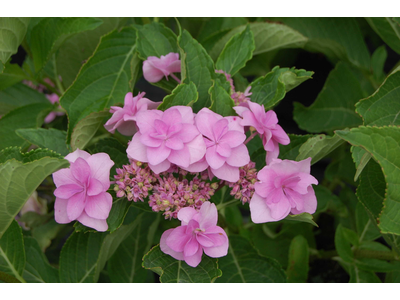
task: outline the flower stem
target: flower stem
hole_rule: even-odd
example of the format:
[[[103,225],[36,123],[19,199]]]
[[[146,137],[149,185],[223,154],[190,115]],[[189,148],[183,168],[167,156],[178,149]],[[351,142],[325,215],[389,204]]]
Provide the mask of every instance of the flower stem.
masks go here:
[[[248,137],[244,143],[245,145],[257,135],[257,131],[254,132]]]
[[[169,75],[174,79],[180,84],[181,82],[181,80],[172,73]]]
[[[220,210],[230,206],[237,205],[240,201],[236,199],[223,203],[221,203],[216,206],[218,211],[219,210]]]

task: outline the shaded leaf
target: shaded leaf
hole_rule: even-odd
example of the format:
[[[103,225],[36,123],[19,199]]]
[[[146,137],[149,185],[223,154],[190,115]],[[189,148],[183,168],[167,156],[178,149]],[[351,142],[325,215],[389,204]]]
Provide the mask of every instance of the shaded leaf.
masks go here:
[[[194,83],[190,82],[189,84],[182,83],[175,88],[170,95],[168,95],[164,98],[162,103],[156,108],[163,111],[173,106],[181,105],[186,106],[192,106],[198,100],[198,95],[196,87]]]
[[[309,223],[317,227],[319,226],[314,222],[313,217],[311,214],[307,213],[300,213],[302,214],[292,215],[289,214],[284,220],[292,221],[296,221]]]
[[[233,116],[237,113],[232,109],[235,104],[233,100],[226,90],[220,85],[218,81],[214,80],[213,81],[213,85],[210,89],[209,93],[210,93],[212,105],[211,104],[210,109],[220,115],[225,116],[223,117],[229,116]]]
[[[279,144],[279,158],[281,159],[296,160],[296,158],[299,154],[299,150],[302,145],[310,138],[314,135],[307,134],[309,135],[302,135],[288,134],[288,135],[290,139],[290,144],[286,145]]]
[[[365,18],[373,30],[381,37],[384,42],[396,52],[400,55],[400,24],[398,20],[396,22],[396,18],[386,17],[373,17]]]
[[[5,68],[1,74],[0,72],[0,91],[5,89],[21,81],[26,78],[26,76],[22,69],[20,68],[18,64],[14,64],[6,63]]]
[[[307,279],[308,275],[309,265],[309,252],[307,240],[301,235],[297,235],[292,241],[290,245],[289,252],[289,258],[288,267],[286,273],[288,278],[288,282],[293,283],[305,283]]]

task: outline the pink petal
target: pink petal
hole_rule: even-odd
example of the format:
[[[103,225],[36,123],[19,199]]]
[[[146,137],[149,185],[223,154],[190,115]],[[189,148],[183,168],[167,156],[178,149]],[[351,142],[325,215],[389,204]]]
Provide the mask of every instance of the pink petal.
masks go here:
[[[197,266],[201,261],[202,256],[203,252],[203,251],[202,247],[199,247],[197,252],[194,255],[190,256],[184,256],[184,259],[187,264],[192,267],[197,267]]]
[[[228,158],[231,154],[231,148],[228,144],[220,143],[217,145],[216,146],[216,152],[220,155],[226,158]]]
[[[150,147],[159,147],[163,142],[163,140],[161,139],[156,138],[149,136],[151,135],[146,134],[142,134],[140,137],[140,142],[144,145]]]
[[[209,247],[205,247],[203,248],[206,255],[207,255],[214,258],[222,257],[227,255],[229,246],[229,241],[227,236],[224,230],[217,226],[213,230],[218,236],[218,238],[214,238],[214,244],[219,246]]]
[[[272,180],[268,181],[257,182],[254,184],[255,190],[255,192],[261,196],[261,197],[265,198],[276,188],[274,184],[274,179],[276,178],[272,178]],[[274,174],[272,171],[271,174]]]
[[[153,165],[149,163],[149,166],[152,171],[157,174],[167,171],[170,168],[171,164],[168,160],[164,160],[164,161],[157,165]]]
[[[256,193],[254,193],[252,198],[250,202],[250,213],[252,222],[257,223],[273,222],[277,221],[276,219],[272,218],[270,209],[269,208],[266,203],[266,199],[261,197]]]
[[[195,116],[191,107],[189,106],[174,106],[173,108],[178,110],[180,112],[182,119],[182,123],[194,125],[195,122],[194,119]]]
[[[180,209],[177,216],[180,221],[182,221],[182,225],[187,225],[191,219],[192,219],[194,215],[198,213],[194,208],[190,207],[185,207],[181,209]]]
[[[188,235],[186,234],[186,230],[187,226],[178,226],[172,231],[171,232],[166,240],[166,244],[174,251],[179,252],[183,252],[185,246],[190,239],[192,234]]]
[[[70,168],[72,174],[78,182],[82,183],[82,184],[86,183],[91,173],[91,171],[90,167],[86,161],[82,158],[77,158],[74,163],[72,163]]]
[[[141,143],[140,139],[141,137],[141,133],[137,132],[133,137],[130,143],[129,143],[128,147],[126,151],[128,155],[128,157],[142,162],[148,162],[147,155],[147,147]]]
[[[65,224],[70,222],[72,221],[68,218],[67,211],[67,207],[68,201],[69,200],[65,199],[56,198],[55,202],[54,211],[55,221],[60,224]]]
[[[196,125],[199,131],[205,136],[210,139],[214,141],[213,127],[215,123],[219,120],[223,118],[223,117],[213,112],[207,108],[202,108],[197,114],[195,119]]]
[[[57,116],[55,112],[51,112],[45,117],[44,122],[47,124],[53,121],[56,117]]]
[[[90,217],[83,211],[81,215],[78,217],[77,221],[88,227],[93,228],[98,231],[100,232],[104,232],[107,231],[108,227],[108,225],[105,219],[97,219]]]
[[[175,228],[173,228],[164,232],[161,237],[160,242],[160,247],[161,251],[173,257],[178,260],[184,260],[183,253],[181,252],[177,252],[173,250],[167,245],[166,241],[168,238],[170,234],[174,229]]]
[[[147,110],[145,111],[141,111],[137,113],[136,118],[137,125],[141,133],[143,134],[154,131],[154,121],[157,119],[161,119],[163,112],[158,110]]]
[[[172,150],[182,150],[184,147],[184,145],[182,141],[178,138],[175,138],[174,137],[167,139],[165,142],[166,147],[170,148]]]
[[[227,236],[225,232],[221,227],[217,226],[213,226],[211,227],[210,227],[206,230],[205,235],[213,241],[214,247],[220,246],[224,244],[227,240]]]
[[[211,168],[216,169],[218,169],[223,166],[227,158],[223,157],[216,152],[216,146],[212,146],[212,147],[207,148],[206,153],[206,159]]]
[[[67,214],[69,219],[72,220],[76,220],[82,213],[85,207],[86,203],[86,195],[82,192],[76,194],[70,198],[69,198],[67,206]]]
[[[193,234],[186,244],[183,251],[184,256],[186,257],[194,255],[198,250],[200,248],[195,236]]]
[[[249,111],[249,108],[242,106],[237,106],[233,107],[233,108],[238,115],[242,117],[244,112],[247,111]]]
[[[271,216],[273,218],[278,221],[279,220],[284,219],[289,213],[291,209],[291,206],[289,201],[282,191],[282,189],[275,189],[272,193],[268,195],[267,200],[267,204],[270,210]]]
[[[83,191],[83,187],[79,185],[75,184],[69,184],[67,185],[63,185],[57,188],[54,192],[54,194],[57,198],[68,199],[74,195],[75,194]]]
[[[210,247],[214,246],[214,244],[213,240],[209,237],[203,234],[200,233],[196,235],[197,242],[202,246],[205,247]]]
[[[171,163],[175,164],[184,168],[186,168],[189,166],[190,162],[190,154],[189,150],[187,146],[180,150],[172,150],[168,158],[168,159]]]
[[[297,173],[296,176],[297,176],[301,179],[300,180],[294,187],[291,188],[295,191],[301,194],[305,194],[308,193],[308,187],[312,184],[313,184],[317,185],[318,183],[317,179],[311,175],[310,174],[302,173]]]
[[[153,82],[152,83],[160,81],[164,76],[164,73],[160,70],[155,67],[147,60],[143,62],[143,68],[142,66],[143,71],[143,75],[145,79],[149,82]]]
[[[193,173],[200,172],[201,172],[207,169],[209,165],[208,164],[204,157],[203,159],[195,163],[191,164],[190,164],[188,168],[183,168],[186,170]]]
[[[89,185],[87,188],[87,195],[90,196],[94,196],[99,194],[104,191],[102,190],[104,189],[102,183],[98,180],[94,178],[91,178],[89,181]]]
[[[107,219],[112,205],[112,197],[109,193],[105,192],[103,192],[98,195],[94,196],[88,196],[87,199],[85,208],[85,212],[86,212],[88,216],[97,219]]]
[[[88,152],[78,149],[73,152],[68,154],[68,155],[64,158],[70,162],[75,162],[76,159],[79,158],[79,157],[84,159],[85,160],[91,156]]]
[[[270,110],[266,112],[265,115],[263,122],[263,126],[271,129],[276,128],[276,124],[278,123],[278,119],[276,113],[272,110]]]
[[[207,230],[207,228],[214,226],[216,226],[218,219],[218,213],[215,204],[208,201],[207,201],[202,204],[202,205],[199,212],[199,225],[201,229],[203,229]]]
[[[250,162],[250,158],[247,147],[243,144],[242,144],[237,147],[233,148],[232,149],[231,155],[227,158],[226,163],[234,167],[240,167],[245,165],[249,163]]]
[[[236,182],[239,180],[240,176],[239,168],[231,166],[226,163],[221,167],[222,168],[216,169],[210,168],[213,174],[220,179],[225,180],[231,182]]]
[[[302,211],[304,207],[304,201],[302,197],[303,195],[300,194],[290,189],[285,188],[285,194],[287,198],[288,199],[292,209],[294,208],[298,211]]]
[[[164,143],[160,145],[162,146],[151,148],[153,147],[147,147],[147,157],[150,164],[155,165],[162,163],[163,161],[167,159],[171,152],[171,149],[167,148],[164,144]]]
[[[214,141],[220,141],[221,138],[222,140],[222,136],[226,134],[228,131],[228,125],[229,121],[224,118],[219,120],[214,124],[212,130],[213,128]]]
[[[304,205],[303,209],[300,211],[295,208],[292,208],[291,213],[294,214],[299,214],[305,212],[312,214],[315,213],[317,206],[317,201],[314,190],[313,189],[310,185],[308,188],[308,193],[304,195],[302,195],[302,197]]]
[[[180,131],[174,135],[172,136],[177,137],[183,141],[181,142],[187,143],[191,141],[199,135],[200,133],[195,125],[188,124],[184,124],[184,125]]]
[[[108,189],[110,185],[110,170],[114,163],[110,158],[108,154],[104,153],[96,153],[87,159],[87,163],[89,164],[91,170],[92,178],[94,178],[100,181],[103,186],[104,190],[104,191]]]
[[[187,143],[186,146],[188,148],[190,155],[190,164],[192,164],[199,161],[204,158],[204,157],[206,153],[206,147],[203,136],[200,133],[198,136],[194,138],[191,142]]]
[[[244,133],[244,129],[243,125],[241,125],[242,118],[235,116],[228,116],[224,118],[227,119],[229,123],[228,125],[228,129],[231,131],[238,131],[242,133]]]
[[[181,123],[182,121],[182,116],[179,110],[174,107],[171,107],[164,111],[164,112],[162,116],[162,121],[166,123],[167,125],[171,126],[172,124]]]
[[[254,114],[254,113],[249,110],[245,111],[244,111],[242,115],[243,119],[241,123],[242,126],[250,126],[254,127],[257,131],[257,132],[261,134],[265,131],[261,123],[260,125],[259,119],[258,121]]]
[[[53,173],[53,180],[57,188],[63,185],[75,185],[79,184],[78,182],[73,176],[70,169],[68,168],[64,168],[66,169],[61,169]]]
[[[120,123],[116,124],[117,129],[122,135],[129,136],[133,136],[137,131],[136,121],[123,121]]]
[[[277,142],[275,141],[273,141],[274,146],[274,150],[273,151],[267,152],[266,157],[266,163],[267,165],[271,163],[272,160],[278,158],[279,154],[279,146]]]
[[[280,125],[276,125],[275,129],[271,129],[272,135],[273,135],[273,139],[278,142],[278,143],[283,145],[287,145],[290,143],[290,139],[286,133],[282,128]]]
[[[181,72],[181,63],[180,61],[176,61],[174,62],[169,65],[167,70],[171,73],[177,73]]]
[[[245,141],[246,137],[246,135],[245,134],[238,131],[232,130],[231,130],[226,133],[223,136],[220,140],[220,143],[225,143],[227,144],[232,148],[236,147],[240,145]]]

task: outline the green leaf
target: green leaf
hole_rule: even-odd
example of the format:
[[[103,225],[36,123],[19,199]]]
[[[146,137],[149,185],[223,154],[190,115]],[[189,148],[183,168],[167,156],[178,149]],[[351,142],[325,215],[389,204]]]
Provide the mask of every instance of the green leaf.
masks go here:
[[[5,89],[0,92],[0,115],[4,115],[12,110],[25,105],[32,104],[36,103],[49,104],[49,102],[45,95],[29,87],[22,83],[18,83]]]
[[[386,76],[384,69],[384,67],[387,57],[387,52],[384,44],[375,50],[371,58],[371,67],[373,75],[373,80],[374,78],[375,82],[379,84],[383,82]]]
[[[369,217],[364,207],[360,202],[357,203],[356,212],[356,225],[360,243],[364,241],[371,241],[376,239],[380,237],[381,235],[376,225]]]
[[[122,21],[121,18],[99,18],[102,22],[102,24],[93,30],[80,32],[71,37],[62,44],[57,52],[56,63],[58,73],[62,78],[62,83],[65,88],[67,88],[72,84],[84,63],[93,53],[100,41],[101,37],[117,28]]]
[[[370,153],[364,150],[363,148],[359,147],[352,146],[351,148],[352,156],[354,162],[356,166],[356,172],[354,177],[354,181],[356,181],[367,164],[371,158],[372,157]]]
[[[17,129],[16,131],[17,135],[23,138],[32,144],[36,145],[41,148],[47,148],[61,154],[61,155],[66,156],[69,152],[65,142],[66,140],[66,133],[67,132],[52,128],[48,129],[40,128],[35,129]]]
[[[345,262],[349,263],[353,263],[354,261],[354,255],[352,251],[350,242],[347,240],[343,229],[345,228],[340,224],[339,224],[336,230],[335,237],[335,247],[339,255]]]
[[[290,139],[290,144],[286,145],[279,144],[279,158],[283,160],[285,159],[292,160],[296,160],[296,158],[299,154],[299,150],[302,145],[314,135],[306,134],[308,135],[302,135],[288,134],[288,135]]]
[[[142,257],[149,251],[153,241],[154,234],[157,228],[160,218],[160,214],[141,212],[137,209],[139,213],[134,222],[135,223],[135,227],[128,237],[123,241],[108,262],[108,273],[112,282],[117,283],[122,283],[145,282],[148,271],[142,267]]]
[[[143,258],[143,262],[142,266],[146,269],[150,269],[160,275],[160,282],[165,283],[209,283],[213,282],[222,275],[222,271],[218,268],[217,259],[203,255],[202,259],[199,265],[195,268],[188,265],[183,261],[177,260],[161,251],[159,245],[157,245],[150,250]]]
[[[131,77],[130,62],[133,56],[135,48],[135,32],[133,28],[126,28],[120,31],[114,31],[107,35],[102,37],[101,41],[94,54],[85,64],[82,68],[75,81],[60,99],[61,106],[66,109],[69,120],[67,143],[71,143],[72,149],[83,148],[94,134],[105,116],[109,106],[122,101],[125,97],[126,93],[130,91],[129,82]]]
[[[381,37],[384,42],[396,52],[400,55],[400,24],[398,20],[396,22],[396,18],[386,17],[387,18],[381,17],[374,17],[372,18],[366,18],[366,19],[373,30]]]
[[[257,282],[270,283],[272,282],[277,283],[286,282],[286,277],[284,271],[276,260],[269,258],[260,256],[247,240],[241,236],[233,235],[229,235],[229,247],[227,256],[219,258],[219,265],[224,275],[216,281],[218,282],[233,283],[239,283],[243,282],[246,283]]]
[[[57,223],[54,219],[54,215],[48,222],[44,224],[32,229],[32,237],[34,237],[38,243],[40,248],[43,253],[51,244],[52,240],[56,238],[60,231],[66,227],[68,225]]]
[[[178,53],[177,38],[173,31],[160,23],[151,23],[137,28],[137,36],[136,41],[137,45],[137,49],[139,56],[142,60],[146,60],[150,56],[162,57],[160,55],[166,55],[171,52]]]
[[[255,102],[264,105],[265,109],[270,109],[278,103],[283,99],[286,93],[306,80],[311,78],[313,72],[303,70],[303,69],[298,70],[294,68],[279,68],[279,66],[275,66],[271,72],[264,76],[257,79],[250,84],[252,88],[251,89],[252,94],[251,98],[252,102]]]
[[[92,30],[99,26],[103,22],[99,19],[93,18],[62,18],[58,17],[56,18],[44,18],[31,30],[29,43],[32,54],[36,72],[41,71],[49,60],[52,54],[55,53],[65,40],[77,33],[88,30]]]
[[[22,276],[25,266],[26,254],[25,256],[23,237],[21,228],[15,220],[12,220],[11,224],[6,231],[0,232],[5,234],[2,237],[0,234],[0,271],[4,272],[13,276],[21,282],[25,282]],[[3,217],[0,220],[3,221]]]
[[[191,36],[185,29],[178,40],[180,49],[182,67],[181,74],[182,82],[188,84],[191,82],[195,83],[198,93],[198,100],[194,103],[193,108],[195,113],[204,107],[209,107],[211,104],[211,100],[208,92],[212,84],[211,80],[216,78],[214,64],[212,60],[203,47],[194,39]]]
[[[226,90],[221,86],[217,80],[212,80],[213,82],[213,86],[211,87],[209,92],[211,96],[211,100],[212,104],[210,108],[213,111],[225,117],[227,116],[231,116],[235,115],[235,111],[233,110],[233,106],[235,106],[235,104],[233,100]]]
[[[21,81],[26,78],[26,76],[22,69],[20,68],[18,64],[13,64],[7,63],[4,70],[2,74],[0,72],[0,91],[5,89]]]
[[[254,37],[252,32],[248,25],[244,31],[233,36],[225,46],[216,63],[216,69],[224,71],[232,76],[233,76],[242,68],[246,65],[246,62],[252,58],[252,54],[255,48]]]
[[[302,144],[299,150],[299,154],[296,158],[296,162],[297,161],[303,160],[309,157],[312,157],[311,164],[316,163],[334,150],[338,147],[343,144],[343,140],[339,136],[335,135],[331,137],[322,134],[320,135],[314,136],[310,138],[306,142]]]
[[[309,268],[309,249],[307,241],[302,235],[297,235],[292,241],[290,245],[289,252],[289,256],[288,267],[286,272],[288,279],[288,283],[305,283],[307,280]]]
[[[172,92],[172,94],[168,95],[164,98],[162,103],[159,105],[157,109],[164,111],[169,108],[173,106],[181,105],[186,106],[192,106],[198,100],[198,95],[195,83],[191,82],[188,84],[183,83],[177,86]]]
[[[358,128],[354,128],[349,131],[337,131],[336,133],[342,138],[355,146],[360,146],[367,150],[381,166],[385,175],[386,183],[386,194],[383,203],[383,208],[379,218],[379,227],[382,233],[389,233],[400,234],[400,225],[397,221],[399,217],[400,207],[400,191],[398,187],[400,184],[400,162],[398,158],[398,154],[400,150],[400,127],[377,127],[361,126]]]
[[[330,156],[332,160],[331,161],[325,170],[324,174],[326,179],[332,182],[336,179],[337,180],[341,180],[353,185],[355,185],[354,180],[355,173],[356,171],[351,154],[350,154],[348,145],[344,145],[344,146],[337,148]]]
[[[0,189],[0,238],[14,218],[24,205],[26,201],[44,179],[51,174],[61,168],[69,166],[69,162],[65,160],[59,155],[49,150],[43,150],[41,149],[33,150],[27,153],[20,154],[18,147],[8,148],[0,152],[0,180],[2,183]]]
[[[292,48],[301,48],[307,40],[303,35],[287,26],[282,24],[266,23],[251,23],[250,28],[254,35],[255,47],[253,55],[255,55],[279,49]],[[215,60],[216,60],[228,41],[236,34],[244,31],[247,25],[243,25],[233,29],[217,42],[210,52],[210,56]]]
[[[389,75],[383,83],[374,94],[367,98],[360,101],[356,104],[356,110],[362,117],[365,125],[377,126],[392,125],[400,125],[400,101],[398,101],[400,94],[400,67],[399,67]]]
[[[38,242],[34,238],[26,236],[24,239],[26,258],[26,264],[23,276],[27,282],[34,283],[55,283],[59,282],[59,277],[58,270],[51,266],[48,261],[46,257],[39,246]]]
[[[319,226],[314,222],[313,217],[311,214],[307,213],[300,213],[302,214],[292,215],[289,214],[284,220],[292,221],[296,221],[309,223],[317,227]]]
[[[361,83],[359,71],[354,70],[347,65],[340,62],[329,75],[322,90],[319,94],[317,98],[311,106],[306,107],[296,101],[294,104],[294,119],[301,129],[314,133],[328,131],[361,125],[362,121],[360,117],[355,111],[354,105],[358,101],[366,96],[365,92]]]
[[[314,18],[305,18],[279,18],[284,24],[299,32],[308,39],[304,47],[307,51],[324,53],[327,57],[333,61],[342,60],[347,60],[356,66],[368,71],[370,67],[370,57],[369,52],[358,24],[355,18],[340,18],[334,17]]]
[[[129,80],[130,89],[133,91],[141,73],[142,69],[142,62],[139,57],[137,51],[133,56],[130,63],[131,69],[131,73],[132,75],[130,81]]]
[[[18,18],[2,17],[0,20],[0,74],[3,70],[4,66],[10,57],[17,52],[18,48],[22,41],[26,33],[30,18]]]
[[[29,145],[26,141],[17,135],[15,131],[21,128],[36,128],[41,126],[45,117],[51,110],[53,106],[48,102],[46,103],[39,103],[31,104],[17,108],[11,111],[4,116],[0,120],[0,135],[2,138],[0,141],[0,150],[10,146],[18,146],[25,147]]]
[[[109,227],[108,230],[112,233],[116,230],[122,225],[125,218],[129,210],[132,205],[132,201],[128,201],[127,198],[118,198],[114,197],[114,201],[108,218],[107,219],[107,223]]]

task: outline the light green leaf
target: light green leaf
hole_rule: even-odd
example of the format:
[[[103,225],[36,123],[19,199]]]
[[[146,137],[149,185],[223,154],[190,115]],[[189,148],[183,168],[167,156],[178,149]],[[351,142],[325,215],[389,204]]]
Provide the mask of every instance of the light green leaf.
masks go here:
[[[60,155],[48,150],[37,149],[24,154],[20,153],[18,147],[4,149],[0,154],[0,180],[2,183],[0,189],[0,237],[2,236],[14,218],[24,205],[26,201],[44,179],[51,174],[59,169],[69,165],[68,161],[64,160]]]
[[[150,56],[162,57],[160,55],[166,55],[171,52],[178,53],[177,38],[173,31],[160,23],[151,23],[143,26],[138,27],[137,32],[136,45],[137,43],[137,49],[139,56],[142,60],[146,60]]]
[[[142,212],[138,209],[134,209],[139,212],[134,221],[135,227],[128,237],[123,241],[108,262],[108,273],[112,282],[118,283],[122,283],[145,282],[148,271],[142,267],[142,258],[150,249],[153,242],[153,237],[159,223],[160,218],[160,214]]]
[[[31,234],[32,232],[32,237],[34,237],[38,243],[41,250],[43,253],[51,244],[52,240],[56,238],[59,233],[62,229],[68,225],[64,224],[60,224],[58,223],[54,220],[54,216],[53,215],[51,219],[46,223],[37,227],[32,229]]]
[[[288,134],[288,135],[290,139],[290,144],[286,145],[279,144],[279,158],[283,160],[285,159],[292,160],[296,160],[296,158],[299,154],[299,150],[302,145],[314,135],[306,134],[308,135],[302,135]]]
[[[222,275],[222,271],[218,268],[217,259],[209,257],[203,254],[202,260],[198,266],[194,268],[186,264],[186,262],[175,259],[169,255],[163,253],[160,249],[159,244],[150,250],[143,258],[143,262],[142,266],[146,269],[149,269],[160,275],[160,282],[165,283],[209,283],[213,282]]]
[[[377,126],[392,125],[400,125],[400,100],[399,102],[400,94],[400,67],[399,67],[389,75],[383,83],[374,94],[367,98],[360,101],[356,104],[356,110],[362,117],[365,125]]]
[[[244,31],[233,36],[225,46],[216,63],[216,69],[224,71],[232,76],[233,76],[242,68],[246,65],[246,62],[252,58],[252,54],[255,48],[254,39],[253,34],[248,25]]]
[[[16,221],[12,220],[10,225],[6,231],[0,231],[0,271],[4,272],[13,276],[21,282],[25,282],[22,276],[25,266],[26,255],[25,255],[22,231],[20,227]],[[4,220],[1,217],[0,222]],[[1,236],[2,232],[5,235]]]
[[[400,224],[398,221],[400,209],[400,191],[398,187],[400,184],[400,163],[398,154],[400,151],[400,127],[388,126],[390,127],[377,127],[361,126],[358,128],[354,128],[349,131],[337,131],[336,133],[342,138],[355,146],[360,146],[367,150],[381,166],[385,175],[386,183],[386,192],[382,211],[379,217],[379,227],[382,233],[392,233],[400,235]]]
[[[301,129],[314,133],[323,132],[357,126],[362,124],[361,118],[355,111],[354,104],[367,95],[362,85],[360,77],[362,74],[343,63],[338,63],[333,71],[329,75],[322,90],[319,94],[317,98],[311,106],[305,107],[301,104],[297,102],[294,103],[294,119]]]
[[[47,148],[61,154],[61,155],[66,156],[69,152],[65,142],[66,140],[66,133],[67,132],[52,128],[48,129],[40,128],[35,129],[31,128],[32,129],[17,129],[16,134],[26,140],[30,143],[36,145],[41,148]]]
[[[250,28],[254,35],[255,47],[253,55],[255,55],[279,49],[292,48],[301,48],[308,39],[300,33],[285,25],[273,23],[251,23]],[[243,25],[233,29],[216,43],[210,52],[211,59],[216,60],[227,43],[234,35],[243,31],[247,25]]]
[[[180,49],[182,67],[181,68],[181,76],[183,83],[189,84],[191,82],[195,83],[198,93],[198,100],[194,103],[193,108],[195,113],[204,107],[209,107],[211,104],[211,100],[208,92],[212,84],[211,80],[216,78],[214,64],[212,60],[203,47],[194,39],[191,36],[185,29],[178,40]]]
[[[172,92],[172,94],[168,95],[164,98],[162,103],[156,108],[163,111],[173,106],[179,105],[188,106],[193,106],[193,104],[197,101],[198,97],[198,95],[196,87],[194,83],[192,81],[188,84],[183,83],[177,86]]]
[[[80,32],[76,34],[64,42],[60,47],[57,53],[56,62],[57,70],[62,79],[62,83],[65,88],[67,88],[72,84],[84,63],[93,53],[100,41],[101,37],[115,29],[123,22],[122,18],[98,18],[104,23],[92,30]]]
[[[131,69],[131,73],[132,75],[130,81],[129,80],[130,89],[133,91],[141,73],[142,69],[142,62],[139,57],[137,51],[133,56],[130,63]]]
[[[26,236],[24,239],[26,258],[26,264],[25,269],[23,275],[24,279],[28,282],[35,283],[55,283],[59,282],[59,277],[58,270],[51,266],[48,261],[46,257],[40,248],[38,242],[34,238]]]
[[[217,282],[233,283],[250,283],[254,282],[273,283],[271,282],[277,283],[286,282],[286,276],[282,268],[276,260],[269,258],[260,256],[247,240],[241,236],[233,235],[229,235],[229,244],[228,255],[223,257],[219,258],[219,264],[223,274],[222,278],[217,279]]]
[[[293,215],[289,214],[284,220],[293,221],[304,222],[309,223],[317,227],[319,226],[314,222],[313,217],[311,214],[307,213],[300,213],[302,214]]]
[[[386,17],[371,17],[366,19],[373,30],[381,37],[384,42],[396,52],[400,54],[400,25],[396,18]]]
[[[0,115],[4,115],[12,110],[25,105],[37,103],[49,104],[49,102],[45,95],[29,87],[22,83],[18,83],[5,89],[0,92]]]
[[[235,115],[235,111],[233,110],[233,106],[235,106],[235,104],[233,100],[226,90],[221,86],[217,80],[213,80],[213,85],[210,89],[209,93],[210,93],[212,105],[211,105],[210,109],[218,114],[219,114],[225,117],[227,116],[231,116]]]
[[[100,43],[92,57],[88,60],[82,68],[75,81],[65,93],[60,100],[61,105],[67,112],[69,120],[67,143],[71,143],[72,149],[83,148],[94,134],[101,124],[104,117],[109,106],[123,101],[126,93],[130,91],[129,84],[131,77],[130,62],[133,56],[135,48],[135,32],[133,28],[126,28],[120,31],[114,31],[107,35],[102,37]]]
[[[356,166],[356,172],[354,177],[354,181],[356,181],[367,164],[371,158],[372,157],[370,153],[364,150],[363,148],[359,147],[352,146],[351,148],[352,156],[354,162]]]
[[[88,30],[92,30],[101,25],[102,23],[101,19],[91,18],[62,18],[58,17],[56,18],[44,18],[31,30],[29,43],[32,54],[36,72],[41,71],[49,60],[52,54],[55,53],[66,39],[80,32]]]
[[[311,164],[316,163],[334,150],[338,147],[343,144],[343,140],[339,136],[335,135],[332,137],[321,134],[310,138],[306,142],[302,144],[299,150],[299,154],[296,158],[296,162],[297,161],[303,160],[309,157],[312,157]]]
[[[30,18],[20,18],[2,17],[0,20],[0,73],[3,72],[4,66],[10,57],[17,52],[18,48],[22,41],[26,33]]]
[[[11,111],[4,116],[0,120],[0,136],[2,137],[0,141],[0,150],[12,146],[18,146],[25,147],[29,145],[26,141],[17,135],[15,131],[21,128],[36,128],[41,126],[45,117],[51,110],[53,106],[48,102],[46,103],[39,103],[31,104],[17,108]]]
[[[292,241],[290,245],[289,252],[289,256],[288,267],[286,272],[288,279],[288,283],[305,283],[307,280],[309,268],[309,247],[306,239],[301,235],[297,235]]]
[[[376,225],[369,217],[364,207],[361,203],[362,202],[358,202],[356,208],[356,223],[357,231],[359,238],[359,243],[363,242],[364,241],[372,241],[380,237],[381,235]]]
[[[18,64],[13,64],[7,63],[4,70],[2,74],[0,72],[0,91],[1,91],[21,81],[27,77],[25,73],[23,71],[19,66]]]
[[[284,97],[286,93],[306,80],[311,78],[313,72],[309,71],[306,71],[302,69],[298,70],[294,68],[279,68],[279,66],[275,66],[271,72],[264,76],[257,79],[250,84],[252,93],[251,97],[251,101],[264,105],[265,109],[270,109],[281,101]]]

